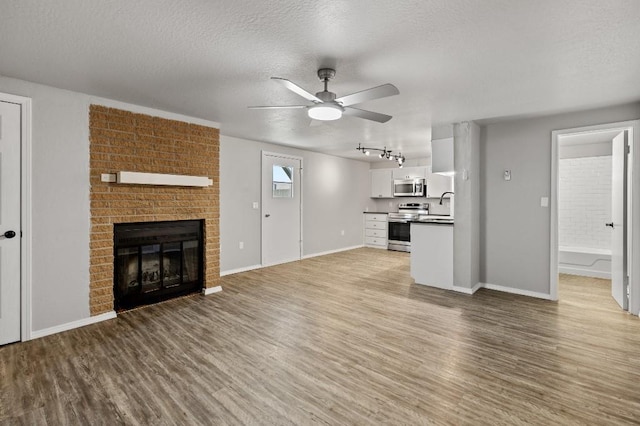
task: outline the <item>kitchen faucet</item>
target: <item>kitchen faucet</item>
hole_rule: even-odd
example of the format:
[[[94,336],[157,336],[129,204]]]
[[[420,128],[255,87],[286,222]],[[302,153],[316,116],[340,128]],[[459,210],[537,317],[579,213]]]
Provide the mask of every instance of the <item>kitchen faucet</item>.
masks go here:
[[[450,194],[454,195],[454,192],[450,191],[449,191],[442,193],[442,194],[440,198],[439,203],[441,206],[443,203],[443,199],[446,194]]]

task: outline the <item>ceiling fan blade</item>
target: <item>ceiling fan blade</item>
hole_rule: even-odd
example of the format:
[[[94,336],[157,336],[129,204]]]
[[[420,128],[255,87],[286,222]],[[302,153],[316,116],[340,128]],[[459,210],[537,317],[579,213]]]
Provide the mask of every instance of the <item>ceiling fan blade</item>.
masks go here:
[[[390,120],[392,116],[375,112],[364,110],[351,107],[348,107],[344,109],[343,114],[357,117],[374,121],[381,123],[385,123]]]
[[[384,84],[376,87],[358,92],[335,99],[335,102],[337,102],[343,106],[348,106],[361,103],[367,101],[381,98],[399,94],[399,90],[392,84]]]
[[[271,79],[279,82],[283,84],[286,88],[295,93],[310,101],[317,103],[322,103],[323,101],[317,97],[289,80],[283,78],[275,77],[271,77]]]
[[[305,105],[290,105],[286,106],[250,106],[247,108],[252,109],[296,109],[307,108],[307,106]]]

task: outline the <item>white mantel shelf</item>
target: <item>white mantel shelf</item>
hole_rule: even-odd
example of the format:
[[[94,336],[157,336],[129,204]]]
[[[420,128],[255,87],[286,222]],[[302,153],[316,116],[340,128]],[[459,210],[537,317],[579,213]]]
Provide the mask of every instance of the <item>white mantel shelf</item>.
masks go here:
[[[205,176],[174,175],[170,174],[146,173],[124,171],[120,171],[116,173],[109,173],[100,175],[102,182],[108,182],[122,184],[149,185],[174,186],[201,187],[207,187],[213,185],[213,180]]]

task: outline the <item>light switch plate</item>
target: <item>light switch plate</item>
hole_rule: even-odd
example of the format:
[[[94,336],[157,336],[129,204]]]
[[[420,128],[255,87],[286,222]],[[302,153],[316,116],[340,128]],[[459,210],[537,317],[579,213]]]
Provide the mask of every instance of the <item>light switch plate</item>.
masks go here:
[[[506,181],[510,181],[511,179],[511,170],[505,169],[504,172],[504,180]]]
[[[549,203],[549,198],[547,197],[541,197],[540,202],[541,207],[548,207]]]
[[[258,209],[259,207],[259,203],[257,202],[253,202],[252,204],[252,208],[254,209]]]

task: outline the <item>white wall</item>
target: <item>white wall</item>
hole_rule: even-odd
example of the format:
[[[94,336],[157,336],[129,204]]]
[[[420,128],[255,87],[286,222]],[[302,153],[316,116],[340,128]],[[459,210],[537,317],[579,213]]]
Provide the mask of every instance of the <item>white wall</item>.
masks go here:
[[[481,140],[481,242],[480,277],[483,282],[544,294],[550,294],[549,272],[550,244],[550,209],[540,206],[540,196],[549,197],[551,184],[551,131],[636,119],[640,117],[640,102],[625,105],[543,117],[521,119],[485,124],[482,129]],[[512,169],[512,181],[503,181],[503,169]]]
[[[558,190],[558,226],[559,246],[603,249],[611,250],[611,229],[604,224],[611,221],[612,183],[612,156],[608,156],[568,158],[559,159]]]
[[[32,230],[32,294],[31,303],[32,331],[37,331],[84,319],[89,318],[89,239],[90,221],[89,198],[89,105],[93,103],[116,107],[138,112],[218,127],[216,123],[63,90],[10,78],[0,77],[0,92],[32,98]]]
[[[261,222],[260,209],[252,210],[252,203],[261,201],[261,150],[298,156],[303,158],[303,256],[356,246],[363,245],[363,212],[368,208],[372,211],[374,206],[369,197],[370,185],[368,163],[287,147],[236,138],[222,135],[220,151],[221,215],[221,272],[226,272],[261,265],[260,230]],[[244,242],[244,249],[239,249],[239,241]],[[345,236],[340,235],[341,230],[345,230]]]

